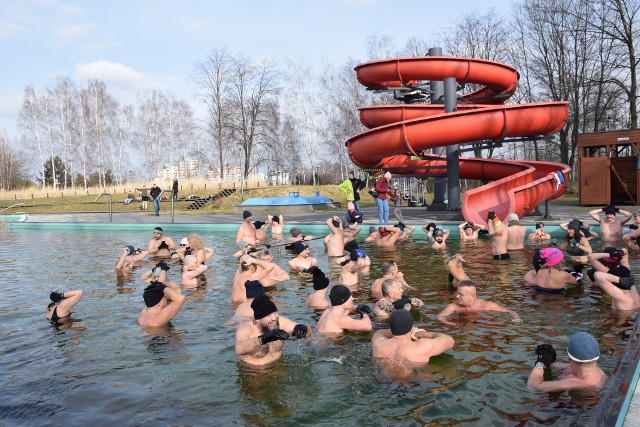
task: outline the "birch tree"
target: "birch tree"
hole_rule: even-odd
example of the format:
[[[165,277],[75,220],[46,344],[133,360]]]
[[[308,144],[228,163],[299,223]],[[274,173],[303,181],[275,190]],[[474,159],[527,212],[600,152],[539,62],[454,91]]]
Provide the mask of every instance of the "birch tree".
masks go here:
[[[44,176],[45,172],[44,164],[45,160],[44,150],[45,150],[44,144],[42,116],[42,110],[36,93],[32,86],[26,86],[23,104],[19,116],[19,124],[22,130],[22,137],[23,145],[34,148],[38,152],[41,175]],[[44,188],[44,180],[41,187]]]

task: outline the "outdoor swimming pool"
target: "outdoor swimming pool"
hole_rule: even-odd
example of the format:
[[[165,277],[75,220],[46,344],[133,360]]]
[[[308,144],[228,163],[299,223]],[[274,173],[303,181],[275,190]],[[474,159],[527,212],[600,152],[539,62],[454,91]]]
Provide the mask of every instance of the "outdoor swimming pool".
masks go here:
[[[80,227],[6,228],[0,234],[0,247],[3,296],[0,300],[0,321],[3,347],[0,406],[0,424],[15,425],[320,425],[501,425],[570,424],[596,403],[596,396],[577,393],[539,393],[527,388],[526,381],[534,360],[534,348],[541,341],[555,344],[559,359],[565,360],[567,336],[582,329],[590,332],[599,340],[602,355],[599,363],[607,373],[612,371],[636,320],[611,313],[609,299],[588,283],[563,295],[537,295],[522,286],[522,277],[529,268],[533,245],[507,262],[491,261],[489,239],[462,245],[455,239],[446,251],[433,251],[425,246],[424,233],[393,251],[361,245],[373,261],[371,274],[360,281],[363,285],[380,276],[380,260],[395,258],[407,281],[419,289],[412,295],[421,298],[426,306],[413,314],[417,324],[428,329],[448,333],[455,339],[455,347],[407,380],[393,380],[386,376],[371,359],[370,333],[350,333],[333,341],[316,334],[305,340],[285,342],[283,357],[275,367],[263,372],[250,372],[239,366],[233,347],[235,329],[229,300],[235,265],[235,226],[219,231],[203,227],[201,233],[207,245],[217,249],[203,287],[186,293],[188,300],[167,334],[149,335],[135,324],[142,305],[141,269],[132,281],[118,286],[113,265],[125,244],[145,247],[153,227],[92,225]],[[487,297],[518,312],[524,321],[514,325],[509,315],[494,313],[463,319],[454,327],[435,322],[437,313],[454,298],[448,287],[443,259],[459,250],[469,262],[464,268],[477,285],[479,297]],[[303,304],[312,287],[293,278],[270,293],[283,316],[314,325],[319,316]],[[84,299],[74,308],[70,329],[52,327],[43,317],[50,290],[85,289]],[[164,226],[165,234],[177,241],[194,231],[194,227]],[[320,239],[309,243],[323,270],[329,269]],[[275,251],[274,258],[284,269],[291,254]],[[325,234],[326,226],[301,227],[306,234]],[[178,281],[180,268],[176,266],[168,273]],[[368,292],[359,293],[356,300],[368,302]],[[332,284],[337,280],[338,270],[333,269]],[[631,270],[638,272],[637,258]]]

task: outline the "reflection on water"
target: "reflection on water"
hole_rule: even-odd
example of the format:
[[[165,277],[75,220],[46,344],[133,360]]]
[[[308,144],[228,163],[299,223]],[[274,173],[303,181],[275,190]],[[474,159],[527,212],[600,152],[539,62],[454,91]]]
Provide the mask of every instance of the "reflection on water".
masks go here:
[[[336,424],[392,425],[419,424],[442,425],[468,424],[481,425],[570,424],[595,403],[597,396],[581,393],[538,393],[525,386],[537,343],[552,342],[564,361],[568,336],[578,330],[588,330],[600,340],[601,365],[607,373],[613,369],[638,315],[611,313],[610,300],[588,282],[561,295],[536,294],[521,281],[530,264],[533,246],[512,254],[512,261],[492,261],[488,238],[460,245],[453,238],[445,250],[432,251],[419,233],[393,250],[361,245],[372,260],[370,275],[361,276],[361,290],[355,293],[356,303],[370,303],[369,283],[381,276],[381,260],[395,259],[407,282],[418,289],[411,294],[425,302],[424,308],[412,312],[416,326],[452,335],[456,346],[421,369],[381,366],[371,359],[370,333],[347,333],[334,339],[315,334],[306,339],[285,341],[282,359],[271,367],[255,372],[241,365],[234,351],[234,336],[237,325],[229,299],[236,260],[229,255],[235,251],[234,234],[203,235],[205,242],[217,250],[203,281],[185,292],[188,301],[169,327],[158,330],[142,330],[135,323],[143,304],[140,274],[153,265],[148,261],[127,278],[116,278],[114,264],[125,244],[144,246],[150,237],[149,232],[101,230],[60,231],[5,229],[0,234],[0,252],[2,259],[3,296],[0,300],[0,335],[3,345],[3,373],[0,377],[0,424],[15,425],[67,424],[108,425],[114,424],[267,425]],[[455,290],[449,287],[444,259],[458,252],[465,256],[465,271],[476,284],[479,298],[490,299],[519,313],[524,322],[515,324],[507,313],[468,313],[453,319],[454,326],[436,322],[436,315],[454,299]],[[320,313],[305,307],[306,296],[313,291],[309,278],[292,275],[292,280],[267,291],[283,314],[297,322],[315,325]],[[84,289],[86,294],[66,323],[52,327],[43,317],[50,290]],[[321,268],[331,273],[332,284],[339,278],[339,268],[329,265],[320,240],[309,242]],[[293,253],[274,249],[274,260],[284,269]],[[165,232],[177,241],[191,232],[171,226]],[[170,279],[180,282],[180,266],[172,262]]]

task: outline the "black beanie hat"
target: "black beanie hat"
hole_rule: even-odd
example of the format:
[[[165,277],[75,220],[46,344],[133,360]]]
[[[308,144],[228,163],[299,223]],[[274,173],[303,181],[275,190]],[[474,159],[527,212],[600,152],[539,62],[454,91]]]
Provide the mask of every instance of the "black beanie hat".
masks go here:
[[[338,284],[333,286],[330,292],[329,296],[332,306],[338,306],[343,304],[351,297],[351,293],[349,289],[343,285]]]
[[[251,307],[254,312],[254,318],[257,320],[261,319],[277,311],[277,308],[273,302],[266,295],[257,296],[252,302]]]

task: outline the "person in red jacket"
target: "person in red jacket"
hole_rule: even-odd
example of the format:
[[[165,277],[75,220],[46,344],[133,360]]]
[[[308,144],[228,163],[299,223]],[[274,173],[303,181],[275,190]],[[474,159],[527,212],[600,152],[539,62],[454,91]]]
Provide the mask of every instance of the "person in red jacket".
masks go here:
[[[379,224],[388,224],[389,212],[389,205],[387,197],[387,194],[389,190],[389,182],[392,176],[390,172],[386,172],[383,176],[376,181],[375,188],[377,192],[377,196],[375,198],[376,206],[377,204]]]

